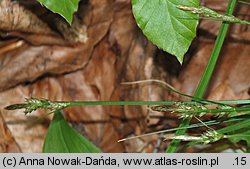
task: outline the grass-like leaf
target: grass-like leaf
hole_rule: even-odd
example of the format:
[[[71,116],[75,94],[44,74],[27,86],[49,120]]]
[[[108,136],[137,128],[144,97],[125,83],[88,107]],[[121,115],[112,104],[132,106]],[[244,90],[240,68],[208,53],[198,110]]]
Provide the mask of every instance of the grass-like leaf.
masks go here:
[[[173,128],[162,130],[157,131],[140,135],[136,136],[134,136],[122,139],[117,142],[121,142],[134,139],[148,136],[156,134],[160,134],[165,133],[163,134],[170,132],[179,130],[190,129],[202,127],[206,126],[217,125],[224,123],[228,123],[244,121],[245,119],[250,118],[250,115],[248,114],[243,114],[245,115],[233,116],[235,117],[230,117],[223,119],[213,120],[205,122],[200,123],[192,124],[188,126],[179,127],[175,128]]]

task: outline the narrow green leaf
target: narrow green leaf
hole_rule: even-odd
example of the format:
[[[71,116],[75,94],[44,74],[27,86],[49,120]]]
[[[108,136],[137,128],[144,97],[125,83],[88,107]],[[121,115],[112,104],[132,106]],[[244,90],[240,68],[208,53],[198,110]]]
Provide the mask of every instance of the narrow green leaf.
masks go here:
[[[117,141],[120,142],[130,140],[143,137],[152,135],[157,134],[167,133],[173,131],[187,129],[193,129],[195,128],[207,126],[221,124],[221,123],[225,123],[241,121],[245,120],[246,118],[250,118],[250,115],[246,114],[247,115],[242,115],[231,117],[225,119],[219,120],[213,120],[205,122],[200,123],[192,124],[188,126],[172,128],[163,130],[161,130],[153,132],[140,135],[130,137],[119,140]]]
[[[146,36],[150,40],[159,47],[171,54],[176,56],[180,63],[182,63],[184,55],[187,51],[192,41],[196,35],[196,29],[198,22],[198,14],[192,14],[177,8],[178,5],[182,5],[189,6],[198,7],[198,0],[132,0],[132,4],[133,12],[135,19],[138,25]]]
[[[246,141],[248,145],[249,148],[250,144],[250,130],[249,132],[250,126],[250,119],[248,118],[245,119],[245,120],[228,125],[228,126],[218,130],[218,132],[225,134],[225,133],[229,133],[231,135],[228,139],[236,143],[242,140]]]
[[[245,140],[247,143],[249,148],[250,146],[250,135],[249,131],[246,131],[246,129],[249,125],[250,121],[250,115],[248,114],[243,114],[245,115],[240,115],[232,117],[230,117],[221,121],[215,120],[218,123],[214,123],[211,121],[212,123],[208,122],[204,122],[207,126],[211,125],[215,125],[220,124],[225,122],[229,123],[229,125],[225,127],[218,130],[216,131],[222,134],[231,134],[228,137],[231,141],[236,143],[242,140]],[[191,142],[186,144],[182,149],[183,150],[187,149],[186,148],[194,145],[196,144],[198,144],[194,141]],[[189,127],[192,128],[194,127]],[[191,126],[193,126],[192,124]]]
[[[39,2],[50,10],[54,12],[59,14],[67,20],[67,22],[71,23],[73,19],[73,15],[75,11],[76,12],[78,8],[78,4],[80,0],[36,0]]]
[[[69,125],[65,120],[61,113],[56,111],[53,119],[49,127],[47,135],[44,143],[43,152],[46,153],[97,153],[102,152],[96,146],[81,135],[72,128]]]
[[[246,1],[238,0],[238,3],[250,5],[250,2],[248,1]]]
[[[250,131],[245,131],[247,132],[242,132],[238,134],[231,135],[229,139],[233,142],[236,143],[240,141],[244,141],[243,140],[247,142],[248,147],[250,147]]]
[[[243,131],[245,127],[246,128],[249,128],[250,124],[250,118],[246,118],[245,120],[235,123],[228,125],[228,126],[218,130],[217,131],[224,134],[234,132],[238,131],[236,130]]]

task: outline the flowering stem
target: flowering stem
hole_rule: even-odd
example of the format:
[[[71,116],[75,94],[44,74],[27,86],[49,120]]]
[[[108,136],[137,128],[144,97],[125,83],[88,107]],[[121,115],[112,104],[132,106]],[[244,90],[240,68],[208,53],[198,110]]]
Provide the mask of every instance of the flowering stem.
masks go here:
[[[210,80],[220,53],[223,44],[229,27],[229,23],[227,22],[223,22],[219,32],[216,40],[215,45],[212,52],[207,65],[201,79],[196,91],[194,97],[202,98],[203,97],[207,87]],[[177,148],[179,145],[181,141],[179,140],[172,140],[166,151],[167,153],[171,153],[176,152]],[[232,15],[237,2],[237,0],[230,0],[227,8],[226,15]],[[183,127],[188,126],[191,120],[191,118],[183,118],[181,122],[180,127]],[[186,129],[182,130],[177,130],[176,135],[183,135],[186,133]]]

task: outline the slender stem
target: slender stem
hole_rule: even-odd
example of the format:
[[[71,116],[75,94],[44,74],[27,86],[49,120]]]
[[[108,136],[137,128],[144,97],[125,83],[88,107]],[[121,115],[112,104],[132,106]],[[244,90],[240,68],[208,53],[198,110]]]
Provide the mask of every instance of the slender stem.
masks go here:
[[[200,98],[202,98],[203,97],[207,87],[210,80],[221,50],[229,27],[229,23],[227,22],[223,22],[218,35],[212,52],[209,60],[202,77],[196,91],[194,96]],[[175,152],[181,141],[182,140],[172,140],[172,141],[165,152],[171,153]],[[230,0],[227,8],[226,15],[232,15],[236,4],[237,2],[237,0]],[[180,127],[183,127],[188,126],[191,120],[190,118],[184,118],[181,122]],[[184,130],[177,130],[176,135],[183,135],[186,133],[186,129],[182,129]]]
[[[78,102],[64,102],[66,103],[70,106],[87,106],[104,105],[111,105],[109,106],[115,105],[119,106],[120,104],[120,106],[129,105],[172,105],[177,103],[172,101],[167,102],[169,101],[85,101],[87,102],[83,101],[84,102],[80,101]],[[195,102],[188,102],[188,104],[195,104]]]
[[[238,1],[238,3],[250,5],[250,2],[239,0]]]
[[[177,103],[176,101],[78,101],[74,102],[64,101],[57,101],[57,103],[65,103],[69,106],[86,106],[105,105],[122,105],[120,106],[127,105],[173,105]],[[226,105],[231,105],[235,104],[239,105],[250,104],[250,100],[231,100],[215,101],[214,100],[212,104],[210,101],[202,100],[198,103],[210,105],[216,104],[219,105],[221,104]],[[185,101],[182,103],[191,105],[193,104],[197,104],[197,101]]]
[[[183,93],[182,93],[178,91],[173,87],[167,83],[163,81],[154,79],[148,79],[146,80],[142,80],[130,82],[126,82],[122,84],[140,84],[145,83],[154,82],[162,86],[163,88],[175,93],[179,94],[181,96],[188,97],[186,98],[191,98],[192,100],[198,102],[196,103],[209,104],[219,104],[223,105],[227,104],[225,103],[214,101],[209,100],[193,96]],[[235,103],[230,103],[233,104]]]
[[[201,98],[202,98],[205,92],[212,75],[213,72],[221,50],[229,27],[229,23],[225,22],[223,22],[221,27],[217,38],[211,55],[207,65],[201,79],[196,91],[195,96]],[[229,5],[228,3],[228,8],[226,12],[227,15],[232,15],[233,13],[234,8],[237,1],[238,0],[230,0]]]
[[[131,105],[137,106],[142,105],[174,105],[178,103],[179,102],[167,101],[86,101],[70,102],[64,101],[60,102],[56,102],[50,101],[50,103],[55,103],[53,104],[62,103],[68,106],[66,107],[77,106],[87,106],[106,105],[118,106]],[[250,107],[248,104],[247,106],[241,107],[235,107],[233,106],[229,108],[225,109],[222,108],[218,109],[207,109],[187,110],[178,110],[174,108],[166,108],[166,111],[171,111],[179,113],[192,114],[198,114],[206,112],[207,113],[212,113],[231,112],[239,112],[250,111]],[[228,100],[230,101],[217,101],[216,103],[220,104],[221,103],[240,103],[238,100],[234,101]],[[195,101],[188,101],[186,102],[182,102],[183,104],[190,105],[195,105],[198,103]],[[250,101],[250,100],[242,100],[243,102],[241,103],[249,103]],[[205,102],[204,104],[212,105],[210,103],[210,102]]]
[[[203,105],[213,105],[222,106],[219,110],[215,110],[219,112],[224,112],[225,109],[233,109],[231,110],[237,111],[237,107],[230,105],[236,104],[238,105],[242,105],[246,107],[250,104],[250,100],[238,100],[218,101],[214,102],[208,101],[199,101],[197,104],[197,101],[176,102],[174,101],[79,101],[75,102],[67,101],[53,101],[41,99],[33,98],[28,98],[30,99],[26,99],[25,103],[13,104],[6,107],[4,108],[7,110],[25,109],[24,113],[27,114],[41,108],[46,109],[54,110],[58,110],[73,106],[83,106],[110,105],[117,106],[132,105],[136,106],[143,105],[168,105],[166,106],[174,105],[173,109],[175,110],[171,110],[171,108],[165,107],[162,110],[170,111],[174,111],[178,112],[183,113],[187,112],[188,114],[191,110],[189,109],[191,105],[192,106],[197,110],[201,110],[200,106]],[[178,109],[178,107],[180,104],[184,106],[182,109]],[[183,110],[183,112],[179,112]],[[193,112],[195,109],[192,110]],[[203,110],[200,111],[204,112]]]

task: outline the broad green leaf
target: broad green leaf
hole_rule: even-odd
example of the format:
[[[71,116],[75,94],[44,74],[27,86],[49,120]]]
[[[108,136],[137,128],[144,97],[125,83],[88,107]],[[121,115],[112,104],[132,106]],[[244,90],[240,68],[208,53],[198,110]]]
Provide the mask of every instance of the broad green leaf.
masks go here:
[[[43,152],[46,153],[97,153],[102,152],[97,147],[77,132],[72,128],[69,125],[65,120],[61,113],[60,112],[56,112],[52,121],[49,127],[47,135],[44,143]]]
[[[177,57],[177,58],[181,64],[183,62],[183,58],[196,34],[196,30],[198,23],[198,14],[193,14],[189,12],[181,10],[177,8],[178,5],[198,7],[198,0],[132,0],[133,13],[137,23],[149,40],[150,40],[160,48],[169,53]]]
[[[36,0],[39,2],[50,10],[61,15],[62,16],[67,20],[67,22],[71,23],[73,19],[73,15],[76,10],[77,12],[78,6],[78,4],[80,0]]]

